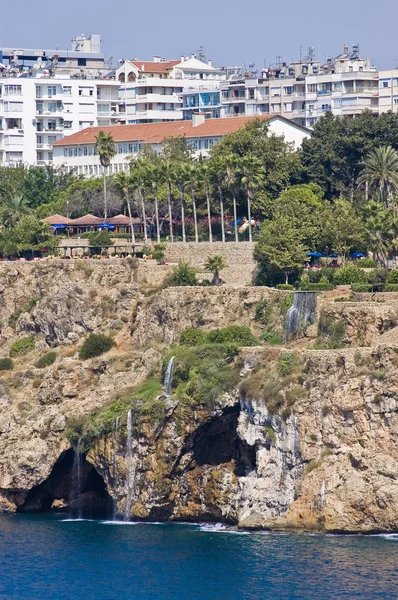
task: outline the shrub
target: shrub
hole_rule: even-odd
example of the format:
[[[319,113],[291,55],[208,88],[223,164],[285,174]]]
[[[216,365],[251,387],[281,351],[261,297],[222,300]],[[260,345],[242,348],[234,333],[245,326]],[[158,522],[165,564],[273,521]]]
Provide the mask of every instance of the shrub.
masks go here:
[[[171,286],[197,286],[198,282],[196,278],[196,270],[192,267],[186,262],[180,261],[177,266],[173,268],[171,275],[166,279],[166,285]]]
[[[294,286],[290,284],[282,283],[280,283],[275,286],[275,288],[281,290],[294,290]]]
[[[108,336],[101,334],[90,334],[83,343],[79,351],[79,359],[84,360],[94,357],[99,356],[108,351],[115,345],[114,341]]]
[[[376,268],[377,266],[377,262],[374,260],[370,258],[360,258],[356,263],[357,266],[361,268]]]
[[[33,336],[27,336],[17,340],[11,345],[10,350],[10,356],[21,355],[28,353],[29,351],[33,349],[35,344],[35,340]]]
[[[355,283],[351,285],[351,290],[354,292],[360,292],[364,293],[369,292],[380,292],[384,290],[385,286],[384,284],[359,283]]]
[[[138,269],[139,265],[139,261],[138,259],[131,256],[128,256],[126,260],[127,260],[127,263],[133,271],[136,271]]]
[[[294,353],[286,352],[280,355],[278,366],[278,371],[282,376],[286,376],[291,374],[294,370],[296,366],[297,362],[297,357]]]
[[[392,269],[388,274],[387,279],[387,283],[392,284],[398,284],[398,269]]]
[[[106,246],[112,246],[112,240],[110,235],[108,231],[99,231],[97,232],[93,232],[88,235],[89,245],[94,247],[99,248]]]
[[[328,267],[324,267],[320,269],[311,269],[305,271],[303,277],[305,276],[310,283],[319,283],[322,278],[326,278],[332,284],[336,269]]]
[[[398,283],[394,284],[386,284],[384,290],[384,291],[389,292],[398,292]]]
[[[318,337],[315,346],[317,348],[335,349],[343,347],[345,345],[343,341],[345,333],[346,324],[344,320],[335,320],[329,315],[322,311],[320,317],[318,325]]]
[[[13,363],[11,359],[9,358],[3,358],[1,359],[0,360],[0,371],[11,370],[12,370],[13,366]]]
[[[44,368],[53,364],[56,360],[57,356],[56,352],[52,351],[45,353],[36,363],[35,366],[38,368]]]
[[[181,332],[180,339],[180,344],[187,346],[196,346],[205,343],[206,334],[203,330],[199,329],[191,328],[187,328]]]
[[[337,270],[334,274],[333,280],[336,285],[346,285],[354,283],[366,283],[368,279],[368,274],[364,271],[358,267],[354,265],[348,265]]]
[[[300,285],[300,290],[303,291],[326,291],[334,289],[334,285],[331,283],[326,282],[312,283],[303,283],[303,281]]]
[[[154,250],[152,254],[153,259],[155,259],[158,263],[162,265],[165,264],[165,257],[166,245],[164,244],[154,244]]]
[[[197,346],[205,344],[226,344],[231,343],[242,346],[253,346],[258,345],[258,340],[252,333],[248,327],[242,326],[230,326],[228,327],[219,329],[211,330],[207,332],[199,329],[189,328],[182,331],[180,338],[180,344],[188,346]]]
[[[244,326],[231,325],[225,328],[213,330],[209,331],[206,336],[206,341],[209,343],[223,344],[228,343],[233,343],[242,346],[254,346],[258,345],[258,340],[252,333],[248,327]]]

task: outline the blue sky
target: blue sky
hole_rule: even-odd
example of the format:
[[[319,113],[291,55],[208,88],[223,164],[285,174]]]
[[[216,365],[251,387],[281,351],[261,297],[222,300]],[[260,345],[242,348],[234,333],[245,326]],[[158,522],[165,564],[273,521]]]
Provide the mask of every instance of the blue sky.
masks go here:
[[[145,0],[138,3],[127,0],[112,2],[101,0],[70,0],[58,4],[48,0],[37,3],[32,0],[19,0],[16,9],[11,3],[4,7],[0,21],[0,46],[25,47],[69,48],[71,38],[78,34],[101,33],[104,54],[118,59],[128,57],[151,59],[154,55],[175,58],[195,52],[203,45],[207,56],[217,66],[254,63],[258,69],[275,61],[276,56],[281,55],[285,61],[299,58],[300,45],[304,55],[308,46],[315,46],[316,57],[323,62],[329,54],[335,55],[342,51],[344,43],[360,43],[361,56],[370,56],[378,68],[393,68],[398,65],[398,44],[396,31],[397,3],[393,0],[380,0],[375,4],[365,0],[333,0],[329,2],[305,2],[296,0],[250,1],[217,0],[212,2],[194,3],[181,0]]]

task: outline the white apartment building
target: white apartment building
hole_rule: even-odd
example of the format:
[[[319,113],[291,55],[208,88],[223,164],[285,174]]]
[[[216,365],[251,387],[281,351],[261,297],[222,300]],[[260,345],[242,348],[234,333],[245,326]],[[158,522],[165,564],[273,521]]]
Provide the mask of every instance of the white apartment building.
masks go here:
[[[7,166],[22,162],[32,165],[52,164],[53,159],[52,144],[63,137],[90,126],[108,126],[119,121],[118,93],[119,85],[100,52],[100,43],[99,36],[84,37],[80,36],[72,41],[72,51],[61,51],[0,48],[0,165]]]
[[[328,111],[338,115],[355,115],[366,109],[379,113],[379,76],[369,59],[360,59],[358,46],[354,46],[351,53],[346,45],[344,52],[333,59],[329,58],[325,65],[321,65],[319,61],[315,61],[311,53],[301,61],[289,64],[284,63],[273,69],[263,69],[260,78],[243,79],[233,79],[221,85],[222,116],[251,116],[269,114],[274,115],[278,114],[290,119],[305,127],[312,127],[319,118]]]
[[[120,84],[120,118],[122,123],[129,124],[171,121],[183,119],[183,94],[189,90],[219,90],[220,82],[226,79],[225,70],[213,68],[211,61],[205,62],[192,55],[188,57],[183,56],[178,60],[167,60],[156,56],[153,61],[125,60],[117,70],[116,77]]]
[[[382,114],[391,110],[394,113],[398,112],[398,68],[393,70],[383,70],[379,72],[379,114]]]
[[[111,161],[111,166],[106,171],[111,174],[128,170],[128,162],[131,157],[137,154],[144,145],[149,145],[156,151],[160,153],[163,139],[167,137],[185,136],[192,148],[196,157],[206,157],[210,149],[220,141],[223,136],[238,130],[251,120],[251,117],[206,119],[204,114],[195,114],[191,120],[143,124],[125,125],[105,128],[91,127],[70,136],[64,138],[54,143],[54,166],[64,166],[80,175],[87,176],[99,176],[103,171],[98,157],[94,153],[96,135],[102,130],[106,133],[111,133],[115,143],[117,152]],[[286,141],[293,143],[295,148],[300,148],[303,139],[310,137],[310,131],[283,117],[269,115],[261,118],[267,121],[269,134],[283,136]]]

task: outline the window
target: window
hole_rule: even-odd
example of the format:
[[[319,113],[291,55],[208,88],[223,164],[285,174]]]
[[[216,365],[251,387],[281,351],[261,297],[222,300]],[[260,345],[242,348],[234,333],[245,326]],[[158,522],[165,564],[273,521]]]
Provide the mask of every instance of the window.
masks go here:
[[[70,86],[64,86],[63,90],[64,94],[64,95],[69,96],[73,95],[72,94],[72,87]]]
[[[21,102],[5,102],[4,104],[4,108],[5,112],[22,112],[23,110],[23,103]]]
[[[48,144],[50,144],[50,145],[54,143],[55,141],[56,143],[56,136],[54,135],[49,135],[48,138]]]
[[[55,95],[56,95],[56,86],[48,86],[47,89],[48,97],[50,98]]]
[[[5,85],[4,88],[4,95],[22,95],[22,86],[20,85]]]
[[[307,89],[308,93],[316,93],[317,91],[317,84],[308,84]]]
[[[10,163],[17,163],[21,162],[23,157],[23,153],[21,152],[8,152],[7,154],[7,158]]]
[[[90,103],[79,103],[79,111],[84,114],[91,113],[93,113],[95,110],[95,105]]]
[[[74,147],[73,150],[73,156],[76,156],[74,157],[78,156],[78,151],[77,147]]]
[[[48,154],[48,159],[49,161],[53,161],[53,154],[54,153],[50,152]]]
[[[389,83],[390,82],[386,81],[381,82],[383,83],[383,88],[387,88],[389,87]]]
[[[64,103],[64,108],[65,112],[72,112],[73,110],[73,103]]]
[[[88,148],[85,146],[83,150],[84,156],[87,156],[88,154]]]
[[[64,129],[71,129],[72,127],[72,121],[64,121]]]
[[[68,151],[69,157],[72,157],[73,155],[73,153],[72,148],[69,148]]]
[[[57,104],[55,102],[52,102],[48,103],[48,111],[53,113],[56,112],[57,108]]]

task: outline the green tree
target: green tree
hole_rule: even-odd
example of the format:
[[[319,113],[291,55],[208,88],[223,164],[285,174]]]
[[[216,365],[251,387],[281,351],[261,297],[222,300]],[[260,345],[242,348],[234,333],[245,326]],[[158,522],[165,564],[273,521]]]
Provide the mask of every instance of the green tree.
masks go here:
[[[213,273],[212,285],[219,285],[221,282],[220,275],[220,271],[226,268],[227,264],[224,259],[221,255],[216,255],[212,256],[208,256],[204,266],[205,271],[209,271],[209,272]]]
[[[21,218],[24,214],[28,214],[30,211],[27,199],[23,195],[19,194],[13,194],[13,195],[6,197],[1,207],[3,222],[5,226],[10,227],[19,223]]]
[[[223,169],[225,173],[224,176],[224,183],[227,189],[232,195],[233,208],[234,220],[234,224],[235,242],[239,241],[238,229],[237,214],[237,202],[236,197],[237,193],[237,189],[239,185],[239,171],[240,163],[239,159],[236,155],[231,153],[225,156],[224,161]]]
[[[224,204],[223,193],[224,171],[224,162],[222,157],[216,156],[209,159],[209,178],[219,197],[220,211],[221,226],[221,230],[222,242],[225,242],[225,227]]]
[[[211,214],[210,190],[211,180],[211,172],[210,165],[209,161],[201,162],[198,165],[198,176],[204,184],[205,189],[206,203],[207,210],[208,228],[208,234],[210,244],[213,240],[213,235],[212,231]]]
[[[146,204],[146,191],[150,188],[152,183],[151,176],[151,164],[145,159],[140,157],[130,160],[130,171],[133,184],[138,193],[140,200],[142,214],[142,218],[144,226],[144,239],[146,244],[148,238],[147,233]]]
[[[356,212],[352,204],[344,198],[340,198],[326,208],[322,216],[324,241],[337,253],[342,257],[344,263],[346,257],[349,252],[362,244],[364,232],[363,222]]]
[[[182,241],[186,242],[185,215],[185,192],[188,185],[190,184],[192,175],[191,169],[189,164],[178,163],[174,166],[173,173],[173,178],[174,182],[180,193],[181,213],[182,235]]]
[[[116,146],[113,137],[111,133],[105,133],[104,131],[100,131],[95,137],[95,152],[99,157],[100,162],[103,169],[104,202],[104,217],[106,221],[108,215],[107,204],[106,172],[106,169],[110,166],[112,158],[116,155]]]
[[[48,224],[41,221],[36,217],[32,215],[26,215],[20,218],[19,224],[7,229],[3,230],[0,235],[0,252],[2,256],[11,256],[20,255],[26,251],[33,251],[56,245],[54,237]]]
[[[248,155],[255,157],[260,160],[263,168],[264,177],[262,188],[267,198],[277,198],[290,184],[297,183],[301,168],[300,152],[295,150],[293,144],[285,142],[284,137],[270,134],[268,122],[263,119],[252,119],[242,128],[231,134],[225,136],[211,151],[211,156],[223,158],[231,154],[236,155],[240,160]]]
[[[126,205],[129,217],[130,226],[131,242],[134,247],[135,243],[135,236],[134,227],[132,219],[132,212],[131,208],[132,200],[132,194],[134,187],[134,182],[132,178],[129,173],[123,172],[119,172],[114,178],[115,185],[119,188],[123,195],[125,204]]]
[[[247,209],[249,229],[249,241],[252,242],[251,208],[251,205],[256,193],[264,181],[264,171],[261,160],[255,156],[251,155],[247,155],[241,160],[240,169],[240,182],[246,194],[247,200]]]
[[[289,283],[288,279],[290,274],[302,268],[307,258],[308,247],[303,244],[301,232],[294,225],[289,217],[276,214],[273,219],[262,223],[254,253],[255,259],[263,269],[270,266],[284,274],[286,283]]]
[[[193,155],[193,151],[191,146],[187,140],[184,136],[177,136],[175,137],[167,137],[163,139],[162,144],[162,156],[167,162],[167,160],[173,163],[189,163],[192,159]]]
[[[363,171],[358,179],[358,183],[367,185],[371,191],[378,190],[381,198],[385,198],[386,207],[392,207],[393,196],[398,190],[398,152],[390,146],[385,147],[379,147],[372,150],[367,156],[363,162]]]
[[[388,255],[397,247],[397,242],[396,238],[398,230],[398,225],[397,220],[391,210],[384,210],[379,202],[371,201],[364,206],[364,215],[365,221],[364,225],[365,241],[368,249],[372,252],[375,259],[380,265],[386,268]]]
[[[54,167],[51,165],[37,167],[32,166],[27,170],[22,193],[28,202],[29,207],[33,208],[37,208],[44,205],[58,202],[61,194],[64,191],[75,181],[76,177],[74,173],[69,171],[64,167]]]

